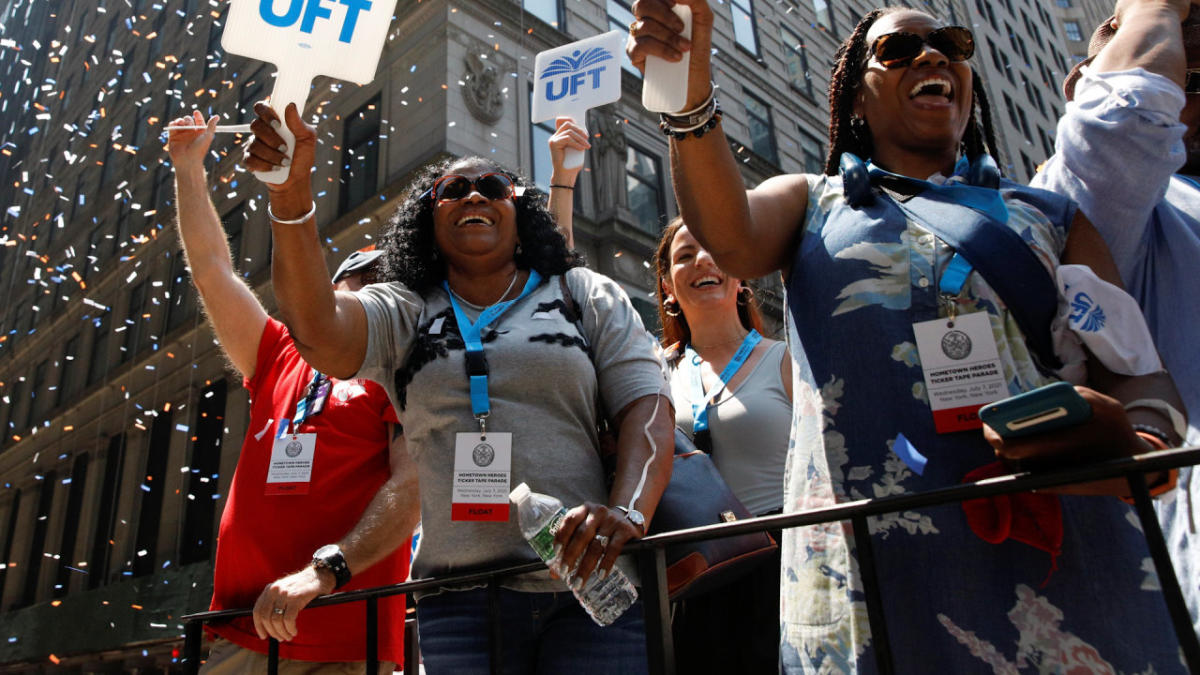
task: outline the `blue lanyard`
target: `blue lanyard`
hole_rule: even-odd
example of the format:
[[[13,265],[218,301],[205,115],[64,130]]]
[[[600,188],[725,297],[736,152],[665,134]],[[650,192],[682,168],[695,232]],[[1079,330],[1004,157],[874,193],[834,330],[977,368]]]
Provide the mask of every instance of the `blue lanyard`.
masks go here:
[[[317,370],[313,368],[313,377],[305,391],[305,395],[296,403],[296,414],[291,420],[284,418],[281,422],[277,437],[284,438],[290,426],[297,434],[301,424],[310,416],[309,409],[315,399],[319,394],[324,376]]]
[[[689,344],[684,354],[691,364],[691,371],[693,422],[693,435],[708,430],[708,414],[709,400],[719,392],[740,369],[756,346],[761,342],[762,337],[756,330],[751,329],[732,359],[719,375],[719,383],[706,395],[704,391],[700,370],[701,358]]]
[[[868,170],[873,178],[886,177],[900,179],[926,188],[925,196],[940,201],[955,203],[972,209],[1003,225],[1007,223],[1009,214],[999,190],[966,184],[955,181],[941,185],[892,173],[880,168],[872,163],[868,163]],[[939,294],[955,297],[959,295],[966,280],[973,270],[973,265],[957,252],[953,256],[939,279]],[[969,171],[970,165],[964,156],[956,164],[954,175],[959,176]]]
[[[482,345],[481,330],[496,320],[515,303],[531,293],[541,281],[541,275],[535,270],[530,270],[529,277],[520,295],[515,299],[494,304],[484,309],[474,323],[468,319],[450,288],[447,280],[443,280],[443,286],[447,293],[457,321],[459,331],[466,348],[466,367],[469,383],[472,412],[481,425],[481,431],[484,431],[483,421],[490,413],[490,403],[488,393],[488,368]]]

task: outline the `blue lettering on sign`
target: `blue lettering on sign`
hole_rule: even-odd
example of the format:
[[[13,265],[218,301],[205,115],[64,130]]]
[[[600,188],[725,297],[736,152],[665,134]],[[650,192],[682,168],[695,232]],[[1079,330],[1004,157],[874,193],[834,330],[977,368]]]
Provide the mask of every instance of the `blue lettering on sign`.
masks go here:
[[[300,31],[311,34],[318,19],[327,20],[331,18],[331,10],[323,4],[328,0],[289,0],[285,13],[281,14],[276,13],[276,0],[260,0],[260,17],[270,25],[281,27],[290,27],[300,20]],[[336,0],[341,4],[346,6],[346,13],[338,38],[340,42],[351,43],[360,12],[370,10],[372,4],[371,0]]]
[[[600,87],[601,75],[606,69],[606,65],[592,66],[614,58],[611,52],[598,46],[581,53],[578,49],[569,56],[564,56],[554,59],[541,75],[541,79],[546,80],[546,100],[555,101],[569,95],[574,96],[590,81],[592,90]]]

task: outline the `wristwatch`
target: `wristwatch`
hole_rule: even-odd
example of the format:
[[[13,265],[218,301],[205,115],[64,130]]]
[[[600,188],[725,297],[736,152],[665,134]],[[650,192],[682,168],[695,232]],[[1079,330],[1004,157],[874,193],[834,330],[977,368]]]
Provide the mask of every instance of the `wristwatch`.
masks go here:
[[[630,522],[637,526],[641,531],[644,536],[646,534],[645,519],[644,515],[639,511],[635,509],[631,509],[619,505],[615,507],[624,513]]]
[[[332,572],[335,578],[335,590],[349,582],[352,576],[340,547],[335,544],[328,544],[317,549],[313,554],[312,565],[318,569],[324,568]]]

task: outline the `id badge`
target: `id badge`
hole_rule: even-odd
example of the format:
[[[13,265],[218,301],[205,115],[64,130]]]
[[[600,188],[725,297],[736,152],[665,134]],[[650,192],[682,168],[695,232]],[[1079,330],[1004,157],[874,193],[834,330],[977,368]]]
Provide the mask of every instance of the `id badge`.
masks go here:
[[[984,311],[958,316],[952,320],[943,318],[913,324],[927,392],[937,433],[947,433],[983,428],[977,412],[980,407],[1008,396],[1008,389],[988,316]]]
[[[312,469],[315,455],[316,433],[302,433],[300,434],[287,434],[274,439],[270,463],[265,488],[265,495],[303,495],[308,494]]]
[[[512,448],[512,433],[488,431],[485,438],[477,432],[456,433],[452,499],[452,521],[478,521],[507,522],[509,518],[509,501]]]

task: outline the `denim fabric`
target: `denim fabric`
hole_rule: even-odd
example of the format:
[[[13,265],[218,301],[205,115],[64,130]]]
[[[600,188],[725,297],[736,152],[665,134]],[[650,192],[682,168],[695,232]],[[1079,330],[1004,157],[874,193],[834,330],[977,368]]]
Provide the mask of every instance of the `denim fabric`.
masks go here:
[[[579,675],[635,675],[648,672],[642,600],[638,601],[611,626],[602,627],[593,622],[571,593],[532,593],[499,589],[499,633],[504,662],[501,672],[506,674]],[[419,637],[425,670],[429,675],[451,674],[458,675],[485,674],[489,672],[489,626],[488,593],[485,588],[441,593],[420,599],[417,609]]]

